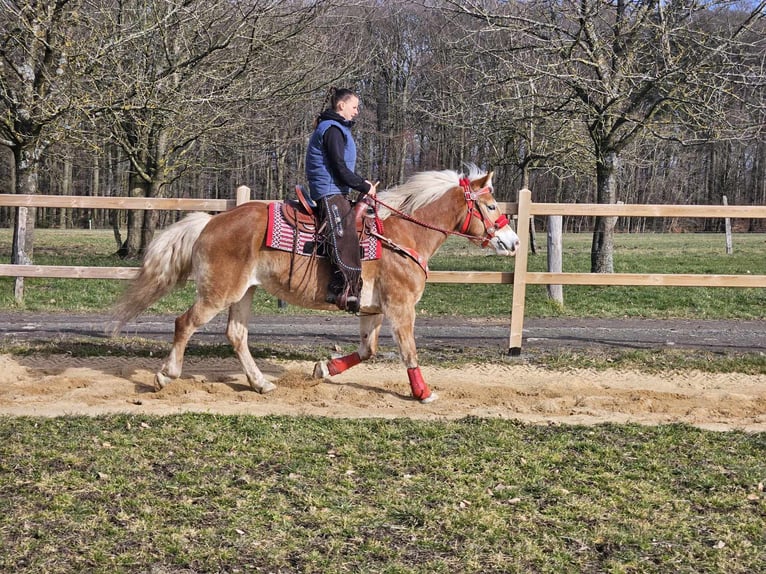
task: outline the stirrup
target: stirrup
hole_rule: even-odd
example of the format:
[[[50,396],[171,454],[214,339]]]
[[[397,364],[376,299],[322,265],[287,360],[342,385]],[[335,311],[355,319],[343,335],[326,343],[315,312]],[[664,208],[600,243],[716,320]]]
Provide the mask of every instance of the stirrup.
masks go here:
[[[347,295],[345,290],[340,293],[329,293],[326,298],[326,302],[334,304],[340,309],[338,310],[346,311],[350,313],[355,314],[359,312],[360,306],[359,297],[352,295]]]

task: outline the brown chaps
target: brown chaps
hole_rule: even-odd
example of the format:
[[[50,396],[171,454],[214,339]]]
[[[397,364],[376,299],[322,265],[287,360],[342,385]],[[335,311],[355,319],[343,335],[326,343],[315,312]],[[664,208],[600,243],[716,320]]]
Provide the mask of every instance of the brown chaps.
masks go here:
[[[345,291],[347,296],[359,297],[362,285],[361,276],[361,259],[358,235],[356,231],[354,209],[346,195],[339,194],[319,199],[318,203],[320,208],[320,216],[325,223],[325,236],[327,253],[333,265],[333,275],[330,282],[329,289],[334,294],[339,294]]]

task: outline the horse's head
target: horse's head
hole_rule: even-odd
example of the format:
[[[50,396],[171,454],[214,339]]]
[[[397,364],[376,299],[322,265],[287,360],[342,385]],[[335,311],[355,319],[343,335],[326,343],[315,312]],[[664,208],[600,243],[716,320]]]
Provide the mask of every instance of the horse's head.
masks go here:
[[[462,225],[459,230],[461,234],[473,236],[484,247],[491,244],[498,255],[511,256],[515,255],[519,247],[519,238],[509,224],[508,218],[501,212],[492,192],[492,172],[475,179],[461,178],[460,185],[463,190],[468,209]]]

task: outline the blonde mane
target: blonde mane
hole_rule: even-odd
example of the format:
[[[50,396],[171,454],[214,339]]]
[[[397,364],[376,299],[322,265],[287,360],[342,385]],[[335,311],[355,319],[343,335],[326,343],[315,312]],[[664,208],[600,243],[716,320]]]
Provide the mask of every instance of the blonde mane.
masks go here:
[[[394,209],[410,215],[421,207],[438,199],[451,189],[458,186],[461,178],[466,177],[472,181],[487,174],[473,164],[467,164],[468,171],[467,175],[459,173],[453,170],[429,171],[416,173],[407,179],[404,183],[380,192],[378,196],[381,202]],[[378,212],[381,219],[385,219],[391,215],[391,210],[381,205]]]

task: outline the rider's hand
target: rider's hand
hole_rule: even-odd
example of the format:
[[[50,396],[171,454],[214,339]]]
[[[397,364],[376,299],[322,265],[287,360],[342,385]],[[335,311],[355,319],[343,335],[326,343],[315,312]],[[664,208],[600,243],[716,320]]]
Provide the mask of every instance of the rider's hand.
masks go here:
[[[370,185],[370,189],[366,194],[372,197],[376,197],[376,189],[380,182],[378,181],[374,183],[374,184],[367,180],[364,180]]]

